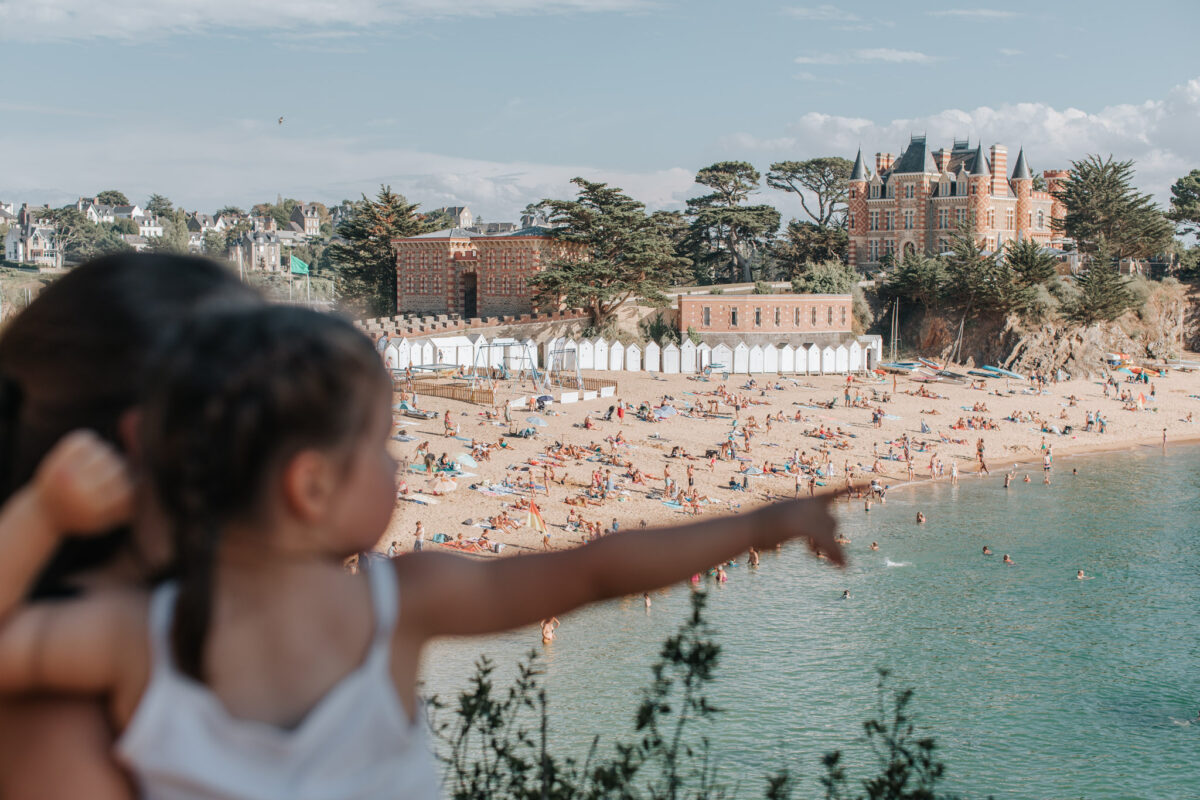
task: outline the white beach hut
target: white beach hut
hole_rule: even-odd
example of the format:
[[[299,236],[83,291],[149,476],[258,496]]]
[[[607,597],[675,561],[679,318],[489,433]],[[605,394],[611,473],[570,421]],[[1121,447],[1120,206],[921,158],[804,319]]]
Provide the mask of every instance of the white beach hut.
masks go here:
[[[656,342],[651,341],[646,344],[644,355],[644,367],[647,372],[659,372],[661,369],[661,348]]]
[[[609,361],[609,345],[607,341],[601,337],[597,337],[593,342],[593,357],[594,361],[593,368],[596,370],[607,370]]]
[[[714,371],[731,372],[733,368],[733,352],[731,348],[724,344],[719,344],[712,348],[712,362]]]
[[[733,349],[733,361],[732,372],[738,374],[747,374],[749,371],[749,356],[750,348],[743,342],[738,342]]]
[[[835,350],[835,371],[839,373],[846,373],[849,369],[849,354],[846,345],[839,345]]]
[[[832,346],[825,346],[821,351],[821,357],[820,372],[823,374],[833,374],[836,370],[836,352]]]
[[[680,361],[679,348],[675,343],[671,342],[666,345],[661,351],[662,361],[662,372],[666,374],[678,374],[680,370]]]
[[[642,362],[642,352],[640,347],[635,343],[628,346],[625,350],[625,371],[636,372],[641,370]]]
[[[764,372],[764,361],[763,350],[761,346],[757,344],[750,348],[748,356],[748,371],[753,374],[758,374]]]
[[[848,367],[851,372],[859,372],[863,370],[863,349],[860,343],[856,341],[850,344],[848,348],[849,360]]]
[[[383,359],[385,367],[390,370],[401,369],[397,366],[398,360],[397,349],[402,339],[388,339],[382,352]]]
[[[819,345],[810,343],[803,346],[805,354],[805,368],[804,370],[806,374],[820,374],[821,370],[821,350]]]
[[[619,371],[623,369],[624,361],[624,345],[619,341],[614,340],[609,349],[609,369],[613,371]]]
[[[685,337],[680,346],[680,371],[684,374],[694,374],[697,370],[697,350],[696,345],[689,337]]]
[[[433,343],[428,339],[414,345],[413,354],[413,359],[417,365],[431,365],[435,363],[436,353]]]
[[[482,367],[490,366],[486,359],[490,359],[490,349],[486,346],[490,343],[485,335],[478,333],[466,334],[466,337],[471,344],[471,350],[469,357],[468,366],[478,365]]]
[[[580,370],[590,370],[594,369],[594,346],[592,341],[585,339],[579,342],[577,353],[578,362]]]
[[[703,372],[712,362],[712,348],[708,343],[702,341],[697,347],[697,365],[698,371]]]
[[[763,372],[769,374],[778,374],[780,370],[779,348],[773,344],[768,344],[763,346],[762,350],[763,356]]]
[[[795,363],[796,349],[790,344],[784,344],[779,350],[779,372],[785,374],[790,374],[796,372]]]

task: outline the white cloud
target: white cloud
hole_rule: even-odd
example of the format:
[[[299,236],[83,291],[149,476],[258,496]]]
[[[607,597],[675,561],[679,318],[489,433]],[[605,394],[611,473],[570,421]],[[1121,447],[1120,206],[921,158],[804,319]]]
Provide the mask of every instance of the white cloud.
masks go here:
[[[975,9],[959,8],[925,12],[927,15],[936,16],[947,16],[996,19],[1011,18],[1017,16],[1016,12],[1006,10],[986,9]]]
[[[296,31],[318,27],[327,33],[342,29],[362,31],[374,26],[402,23],[409,20],[568,12],[632,11],[650,6],[647,0],[421,0],[171,0],[0,0],[0,40],[23,41],[69,40],[100,38],[129,39],[211,31],[234,31],[265,30]]]
[[[970,137],[973,144],[981,140],[985,148],[996,142],[1008,146],[1011,160],[1023,144],[1032,169],[1068,168],[1069,162],[1093,153],[1136,161],[1137,184],[1166,204],[1171,183],[1200,164],[1200,141],[1194,134],[1200,127],[1200,77],[1170,89],[1163,98],[1136,104],[1120,104],[1089,111],[1069,107],[1061,109],[1042,103],[1015,103],[996,107],[982,106],[970,110],[948,109],[921,116],[884,122],[810,112],[803,115],[780,136],[762,138],[743,133],[724,138],[723,145],[732,154],[758,162],[781,158],[804,158],[835,153],[851,157],[861,144],[864,154],[882,150],[899,154],[912,133],[926,133],[933,147],[949,145],[954,137]]]
[[[916,51],[901,50],[889,48],[870,48],[854,50],[844,53],[822,53],[800,56],[795,58],[796,64],[832,65],[865,62],[907,63],[926,64],[936,62],[938,58]]]
[[[552,164],[472,159],[373,144],[358,139],[291,135],[271,122],[197,129],[168,124],[140,127],[134,148],[127,130],[98,131],[81,138],[71,131],[34,138],[12,130],[0,130],[0,152],[23,153],[5,166],[5,199],[60,205],[82,195],[114,186],[134,199],[143,200],[154,192],[165,194],[182,207],[210,212],[228,203],[245,207],[279,195],[329,203],[375,193],[380,184],[388,184],[424,208],[467,203],[487,220],[515,220],[526,204],[548,197],[573,197],[572,177],[581,176],[618,186],[653,209],[680,207],[694,192],[695,165],[644,171],[598,168],[582,164]]]
[[[819,6],[809,7],[790,7],[784,10],[786,14],[795,18],[810,21],[819,22],[856,23],[863,21],[859,16],[832,5],[824,4]]]

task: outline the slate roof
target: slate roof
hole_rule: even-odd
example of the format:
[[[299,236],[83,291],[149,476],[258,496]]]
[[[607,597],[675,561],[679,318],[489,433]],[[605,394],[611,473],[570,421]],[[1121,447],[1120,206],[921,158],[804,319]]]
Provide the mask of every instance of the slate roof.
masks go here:
[[[911,135],[910,144],[891,168],[892,174],[915,173],[937,173],[937,168],[933,163],[926,144],[926,136]]]
[[[990,176],[986,159],[983,155],[981,143],[977,148],[974,155],[975,160],[969,174],[973,176]]]
[[[849,181],[866,181],[868,178],[866,169],[863,161],[861,147],[860,147],[857,154]]]
[[[1022,179],[1032,179],[1033,176],[1024,156],[1023,147],[1019,152],[1017,160],[1013,170],[1012,177],[1013,180]]]

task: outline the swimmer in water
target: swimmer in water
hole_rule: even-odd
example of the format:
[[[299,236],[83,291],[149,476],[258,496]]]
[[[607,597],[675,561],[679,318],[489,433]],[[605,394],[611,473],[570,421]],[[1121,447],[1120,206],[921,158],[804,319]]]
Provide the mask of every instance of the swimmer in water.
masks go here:
[[[1080,580],[1084,580],[1086,577],[1084,572],[1085,571],[1081,569],[1077,571],[1076,579]]]
[[[878,551],[879,547],[877,542],[872,542],[869,549],[873,551]]]
[[[1077,476],[1078,475],[1078,471],[1077,468],[1073,468],[1072,473],[1073,476]]]
[[[916,524],[923,524],[926,520],[925,515],[921,512],[917,512],[916,519]]]
[[[1030,477],[1027,473],[1024,477],[1023,482],[1026,483],[1030,483],[1031,481]]]
[[[848,589],[843,591],[842,598],[840,599],[850,599],[851,595],[850,596],[850,592]]]
[[[555,631],[561,624],[557,617],[552,617],[541,621],[541,632],[543,643],[548,644],[554,640],[556,635]]]
[[[1010,486],[1012,475],[1011,473],[1006,473],[1004,479],[1004,489],[1008,489]]]
[[[650,597],[648,593],[643,593],[644,606],[647,611],[651,608],[652,602]]]
[[[989,546],[984,545],[982,551],[982,555],[994,555],[993,551],[991,551]]]
[[[760,566],[760,557],[758,553],[754,548],[750,548],[748,554],[748,565],[754,567]]]
[[[1007,565],[1015,565],[1015,563],[1008,554],[1004,554],[1003,559],[1003,563]]]

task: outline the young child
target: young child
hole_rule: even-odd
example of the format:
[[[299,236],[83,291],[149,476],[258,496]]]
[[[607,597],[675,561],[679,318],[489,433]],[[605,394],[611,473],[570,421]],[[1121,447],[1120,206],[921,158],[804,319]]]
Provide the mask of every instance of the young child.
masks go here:
[[[120,472],[99,457],[48,459],[29,496],[77,496],[82,462],[99,483],[86,502],[36,502],[14,498],[0,516],[0,688],[103,694],[118,738],[117,751],[147,798],[398,797],[433,800],[439,785],[416,698],[420,651],[434,636],[486,634],[536,622],[598,600],[660,588],[745,551],[806,535],[811,548],[843,563],[825,501],[805,499],[736,516],[651,532],[613,534],[586,548],[486,563],[430,552],[371,564],[364,577],[345,574],[343,559],[376,545],[394,509],[396,465],[387,450],[392,386],[371,343],[348,323],[304,309],[279,307],[209,315],[186,326],[164,349],[143,403],[140,454],[151,492],[150,508],[171,528],[177,562],[175,577],[150,594],[130,590],[93,593],[81,599],[18,608],[25,587],[62,533],[110,527],[130,489],[116,489]]]

